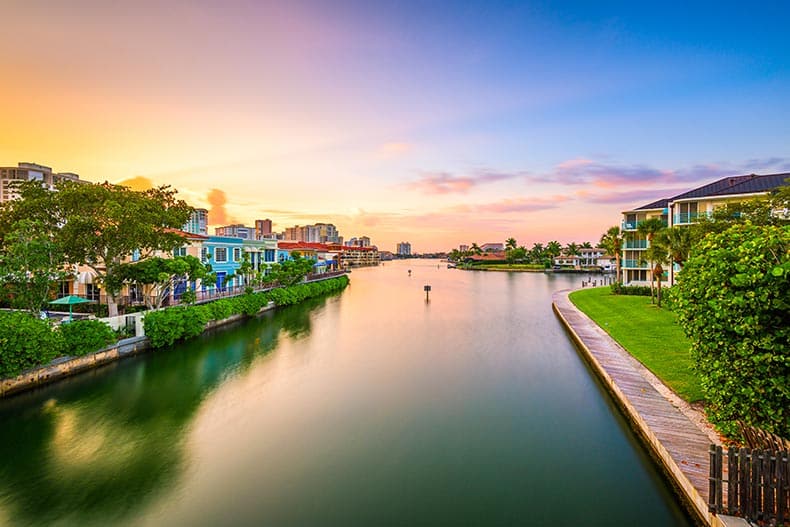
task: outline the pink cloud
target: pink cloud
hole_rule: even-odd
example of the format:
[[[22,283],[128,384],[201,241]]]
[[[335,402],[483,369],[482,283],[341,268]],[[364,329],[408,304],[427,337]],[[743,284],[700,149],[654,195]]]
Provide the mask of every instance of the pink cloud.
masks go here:
[[[470,189],[476,186],[515,178],[522,174],[518,173],[513,173],[490,171],[480,171],[472,175],[464,176],[460,176],[447,172],[439,172],[425,173],[417,180],[406,184],[407,188],[420,191],[426,194],[438,194],[465,193]]]

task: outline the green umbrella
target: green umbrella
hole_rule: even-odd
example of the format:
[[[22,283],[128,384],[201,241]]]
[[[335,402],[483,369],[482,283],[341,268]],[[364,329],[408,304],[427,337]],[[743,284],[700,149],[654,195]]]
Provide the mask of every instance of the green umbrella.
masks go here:
[[[90,302],[91,301],[78,296],[70,295],[49,302],[50,304],[67,305],[69,306],[69,321],[73,320],[72,319],[72,313],[73,305],[77,304]]]

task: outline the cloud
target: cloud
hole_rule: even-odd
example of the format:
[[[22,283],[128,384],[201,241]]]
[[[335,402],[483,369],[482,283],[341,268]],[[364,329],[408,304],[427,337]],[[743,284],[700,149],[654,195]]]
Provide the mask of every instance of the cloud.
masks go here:
[[[593,192],[586,190],[579,190],[574,194],[580,199],[587,202],[599,204],[626,204],[633,205],[639,202],[647,203],[679,194],[688,190],[688,187],[673,187],[675,188],[649,189],[637,189],[624,191],[604,192]]]
[[[226,209],[227,199],[225,192],[219,189],[214,188],[209,191],[206,197],[206,199],[210,206],[209,215],[209,220],[212,225],[224,225],[236,222],[228,216]]]
[[[144,176],[137,176],[125,179],[117,183],[119,185],[131,188],[133,190],[138,191],[142,191],[150,189],[154,187],[152,180]]]
[[[566,185],[590,185],[601,188],[611,188],[617,186],[633,184],[653,184],[692,183],[721,178],[727,176],[752,172],[778,171],[790,170],[790,160],[778,156],[761,159],[751,159],[739,164],[719,163],[698,164],[687,168],[673,169],[662,169],[640,164],[622,165],[607,163],[581,158],[568,160],[560,163],[551,172],[542,174],[527,174],[527,181],[554,183]]]
[[[410,189],[433,195],[457,193],[465,193],[470,189],[477,186],[515,178],[523,174],[520,173],[514,173],[491,171],[480,171],[471,175],[465,176],[460,176],[447,172],[436,172],[424,173],[415,181],[409,182],[405,186]]]
[[[531,212],[556,208],[562,203],[569,200],[568,196],[559,195],[555,195],[550,197],[544,198],[523,197],[519,198],[509,198],[496,202],[473,206],[473,211],[478,212],[498,213]]]

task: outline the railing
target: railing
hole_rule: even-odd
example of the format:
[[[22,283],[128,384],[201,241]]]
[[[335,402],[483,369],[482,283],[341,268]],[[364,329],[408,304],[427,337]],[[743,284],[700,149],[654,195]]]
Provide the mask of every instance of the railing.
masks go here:
[[[637,229],[637,221],[633,221],[629,222],[624,220],[621,224],[621,230],[626,231],[633,231]]]
[[[699,213],[678,213],[673,216],[673,225],[681,224],[685,224],[692,223],[695,219],[701,215]]]
[[[719,514],[727,514],[758,522],[762,525],[783,525],[790,517],[790,464],[787,450],[766,450],[743,448],[729,448],[725,454],[720,446],[710,445],[709,511]],[[724,476],[725,456],[727,469],[726,480]]]
[[[648,264],[639,260],[633,259],[626,259],[622,261],[622,268],[630,268],[645,269],[649,268]]]
[[[624,244],[624,249],[644,249],[648,247],[648,244],[647,240],[626,240]]]

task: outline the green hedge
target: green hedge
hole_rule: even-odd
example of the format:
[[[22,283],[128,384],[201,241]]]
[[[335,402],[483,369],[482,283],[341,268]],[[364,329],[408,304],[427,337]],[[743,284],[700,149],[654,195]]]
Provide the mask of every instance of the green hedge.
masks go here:
[[[94,352],[107,346],[112,343],[117,341],[116,335],[108,325],[98,320],[78,320],[60,326],[59,331],[63,337],[64,342],[63,355],[76,356],[80,356]]]
[[[62,354],[64,347],[64,339],[60,332],[54,331],[52,323],[47,320],[42,320],[26,312],[1,312],[0,317],[0,360],[0,377],[13,377],[25,370],[48,362]]]
[[[292,305],[308,298],[340,290],[346,287],[349,281],[347,276],[343,276],[323,281],[297,285],[286,288],[279,288],[267,292],[246,294],[235,297],[217,300],[206,304],[194,306],[179,306],[149,313],[144,318],[145,333],[149,337],[152,347],[159,348],[171,345],[177,341],[194,337],[202,333],[207,323],[213,320],[222,320],[238,314],[253,316],[272,300],[277,306]]]
[[[651,288],[648,286],[625,286],[619,283],[620,282],[616,282],[610,285],[612,294],[618,295],[637,296],[651,296]]]

